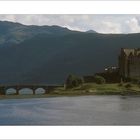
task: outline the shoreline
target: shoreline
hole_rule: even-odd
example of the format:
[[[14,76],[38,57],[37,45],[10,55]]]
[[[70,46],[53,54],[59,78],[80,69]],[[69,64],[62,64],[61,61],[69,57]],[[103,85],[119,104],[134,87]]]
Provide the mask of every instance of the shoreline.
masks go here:
[[[26,94],[15,95],[11,94],[12,95],[0,95],[0,100],[11,99],[28,99],[43,98],[49,98],[64,97],[71,97],[86,96],[98,96],[96,95],[101,96],[108,96],[112,95],[112,96],[114,95],[123,96],[121,97],[126,96],[140,96],[140,92],[128,91],[127,92],[125,91],[123,92],[90,92],[82,93],[78,92],[73,94],[68,93],[70,94],[59,94],[55,93],[43,94],[35,94],[37,95],[28,94],[24,95]]]
[[[17,95],[13,93],[14,94],[8,94],[4,95],[0,94],[0,100],[5,99],[20,99],[37,98],[45,98],[62,97],[86,96],[89,96],[100,95],[98,96],[107,95],[105,96],[110,95],[129,96],[140,96],[140,86],[135,84],[130,84],[130,87],[126,87],[127,84],[128,86],[128,83],[124,83],[124,84],[120,86],[119,83],[109,84],[100,84],[90,83],[86,83],[81,86],[69,89],[65,89],[64,87],[60,87],[53,90],[48,93],[44,94],[38,94],[40,93],[33,95],[35,94],[21,94]]]

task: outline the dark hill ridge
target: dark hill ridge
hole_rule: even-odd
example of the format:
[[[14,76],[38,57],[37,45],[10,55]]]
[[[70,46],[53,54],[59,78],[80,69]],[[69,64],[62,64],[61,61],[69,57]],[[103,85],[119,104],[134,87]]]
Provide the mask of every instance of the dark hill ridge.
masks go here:
[[[0,47],[7,46],[12,46],[10,45],[18,44],[27,39],[29,39],[39,34],[54,35],[63,35],[71,32],[73,32],[69,30],[69,29],[57,26],[53,25],[55,26],[43,26],[29,25],[25,25],[18,23],[9,22],[5,21],[0,21]]]
[[[52,84],[63,83],[67,75],[70,74],[87,75],[102,71],[105,67],[117,65],[118,61],[118,55],[120,51],[120,48],[140,48],[140,34],[105,34],[91,33],[71,31],[67,29],[56,26],[37,26],[39,33],[35,34],[31,37],[27,38],[29,34],[25,35],[25,39],[20,42],[20,43],[12,45],[12,43],[6,47],[0,47],[0,83],[13,83],[11,84],[18,83],[45,83]],[[37,27],[35,26],[26,26],[23,28],[32,28],[28,31],[34,30],[32,29]],[[25,26],[19,24],[14,28],[22,28],[20,26]],[[44,32],[39,28],[49,28]],[[54,32],[54,28],[56,28]]]

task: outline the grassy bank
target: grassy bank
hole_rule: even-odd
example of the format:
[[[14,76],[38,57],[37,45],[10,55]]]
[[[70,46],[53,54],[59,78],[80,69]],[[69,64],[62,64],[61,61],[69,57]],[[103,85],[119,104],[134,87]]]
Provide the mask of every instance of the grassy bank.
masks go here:
[[[15,99],[32,98],[45,98],[52,97],[69,96],[78,96],[95,95],[140,95],[140,87],[136,84],[131,84],[125,83],[121,85],[119,83],[111,84],[99,84],[91,83],[87,83],[75,88],[69,89],[61,88],[57,88],[53,91],[47,94],[27,95],[0,95],[0,99]]]
[[[124,93],[125,94],[139,94],[140,96],[140,87],[136,84],[131,84],[127,83],[120,85],[119,83],[111,84],[102,84],[90,83],[86,83],[81,86],[71,89],[66,89],[66,90],[62,88],[60,88],[54,91],[54,93],[60,95],[58,94],[63,95],[76,95],[74,94],[79,95],[118,95],[116,94],[121,95]]]

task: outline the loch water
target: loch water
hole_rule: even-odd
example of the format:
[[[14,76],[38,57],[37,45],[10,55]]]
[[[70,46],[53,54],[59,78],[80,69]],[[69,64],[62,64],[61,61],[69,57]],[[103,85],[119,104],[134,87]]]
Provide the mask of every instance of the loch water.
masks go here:
[[[8,99],[0,100],[0,125],[140,125],[140,97],[138,96],[129,96],[103,95],[97,96],[93,95],[95,96],[87,96],[65,97],[42,98],[22,99]]]

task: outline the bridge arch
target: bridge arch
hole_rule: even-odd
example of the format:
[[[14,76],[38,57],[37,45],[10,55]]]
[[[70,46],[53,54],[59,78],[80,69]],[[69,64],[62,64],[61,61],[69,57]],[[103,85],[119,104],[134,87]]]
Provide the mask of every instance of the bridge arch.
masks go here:
[[[16,88],[10,87],[5,89],[5,94],[8,95],[16,94],[17,92]]]
[[[18,93],[19,95],[24,94],[29,95],[30,94],[34,94],[34,90],[32,88],[26,87],[22,87],[18,89]]]
[[[45,94],[46,93],[46,89],[43,87],[39,87],[35,89],[35,94]]]
[[[7,91],[11,93],[19,95],[17,94],[35,94],[39,92],[43,94],[44,92],[44,94],[48,93],[52,91],[57,87],[63,87],[59,85],[60,86],[53,85],[49,86],[51,85],[47,86],[49,85],[0,85],[0,94],[3,95],[7,93]]]

